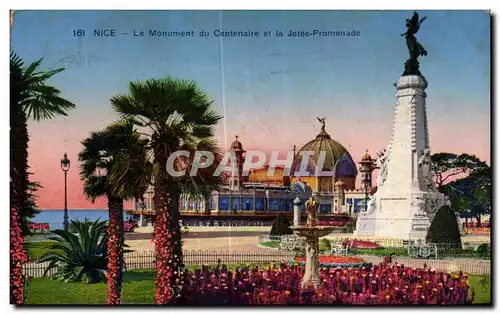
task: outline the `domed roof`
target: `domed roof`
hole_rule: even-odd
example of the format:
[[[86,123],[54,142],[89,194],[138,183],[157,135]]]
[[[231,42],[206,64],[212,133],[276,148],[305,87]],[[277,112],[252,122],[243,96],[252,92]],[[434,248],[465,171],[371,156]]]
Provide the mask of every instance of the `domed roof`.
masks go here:
[[[366,150],[366,151],[362,158],[362,161],[372,161],[372,159],[370,155],[368,154],[368,150]]]
[[[356,164],[353,162],[352,158],[346,148],[335,140],[331,139],[330,135],[325,130],[324,120],[318,119],[323,124],[320,132],[315,138],[304,145],[297,153],[292,166],[292,172],[299,172],[302,160],[301,152],[310,151],[314,152],[310,158],[306,169],[310,176],[315,176],[316,165],[319,161],[320,152],[325,150],[325,158],[322,171],[334,171],[337,177],[355,177],[357,174]]]
[[[238,151],[243,151],[243,148],[241,142],[238,141],[238,137],[240,136],[236,135],[235,136],[235,140],[231,145],[231,150]]]
[[[335,186],[340,187],[341,186],[345,186],[345,184],[342,180],[338,180],[335,184]]]

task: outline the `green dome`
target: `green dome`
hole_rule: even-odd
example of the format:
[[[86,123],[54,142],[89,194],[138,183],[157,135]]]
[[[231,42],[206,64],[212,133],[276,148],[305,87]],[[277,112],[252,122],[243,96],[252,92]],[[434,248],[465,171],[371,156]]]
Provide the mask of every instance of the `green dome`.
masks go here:
[[[325,150],[326,154],[322,170],[327,171],[334,171],[338,177],[355,177],[357,173],[356,166],[346,148],[336,141],[331,139],[330,135],[323,129],[322,129],[315,139],[305,144],[296,154],[292,167],[292,172],[299,171],[302,159],[301,151],[310,151],[314,152],[309,161],[307,169],[311,176],[315,175],[316,164],[319,160],[320,152]]]

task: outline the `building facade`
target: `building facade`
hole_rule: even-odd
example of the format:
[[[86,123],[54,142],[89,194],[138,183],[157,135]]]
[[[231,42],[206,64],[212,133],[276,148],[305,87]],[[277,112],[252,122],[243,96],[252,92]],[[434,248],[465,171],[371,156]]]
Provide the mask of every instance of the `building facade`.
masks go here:
[[[245,178],[242,172],[246,151],[237,136],[230,149],[234,152],[237,161],[232,172],[225,185],[213,192],[209,198],[181,196],[180,212],[185,215],[259,215],[285,213],[292,213],[293,207],[293,200],[298,197],[303,205],[313,192],[317,192],[320,205],[319,210],[321,214],[346,214],[353,216],[364,210],[368,195],[372,193],[371,180],[369,185],[357,190],[355,185],[358,172],[357,167],[350,155],[343,145],[332,139],[325,129],[325,124],[323,118],[321,131],[315,138],[307,143],[299,150],[294,149],[294,159],[290,170],[280,167],[274,168],[274,173],[270,174],[268,166],[252,170]],[[137,214],[154,214],[153,208],[152,189],[150,189],[142,202],[135,202],[133,211]],[[331,176],[318,176],[316,172],[317,165],[323,163],[323,171],[329,171]],[[367,154],[362,157],[364,161],[372,158]],[[303,152],[313,152],[308,156]],[[302,160],[307,156],[309,160]],[[363,176],[369,175],[364,172]]]

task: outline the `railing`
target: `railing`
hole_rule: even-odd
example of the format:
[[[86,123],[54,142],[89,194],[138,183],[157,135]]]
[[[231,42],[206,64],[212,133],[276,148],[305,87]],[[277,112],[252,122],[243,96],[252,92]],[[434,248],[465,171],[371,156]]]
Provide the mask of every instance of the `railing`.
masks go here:
[[[407,248],[411,242],[418,243],[417,239],[412,241],[406,240],[396,239],[386,238],[388,239],[380,238],[367,238],[363,237],[358,240],[365,241],[375,243],[383,247],[388,248]],[[491,242],[488,240],[470,240],[461,242],[462,248],[474,248],[482,244],[487,243],[489,244]],[[336,242],[345,240],[358,239],[354,237],[327,237],[332,242]],[[441,243],[439,248],[455,248],[458,246],[453,243]]]
[[[186,266],[216,265],[219,261],[224,264],[254,264],[280,262],[287,262],[296,255],[291,252],[270,251],[236,252],[226,251],[228,252],[202,251],[192,250],[194,251],[184,251],[183,258]],[[134,252],[125,254],[125,258],[126,270],[153,269],[156,267],[155,260],[155,252]],[[24,274],[30,277],[37,278],[42,277],[45,270],[49,262],[38,263],[35,261],[24,264]],[[52,269],[46,274],[49,276],[55,274],[56,269]]]
[[[260,264],[278,262],[287,262],[296,255],[292,252],[275,251],[265,252],[227,252],[205,251],[184,251],[184,263],[188,266],[215,265],[219,261],[224,264]],[[476,260],[462,259],[440,260],[429,260],[415,259],[404,257],[393,257],[393,263],[403,264],[407,267],[413,267],[418,268],[426,265],[430,268],[434,268],[438,271],[445,271],[456,272],[461,271],[466,272],[472,275],[487,275],[491,273],[491,264],[489,260]],[[125,254],[126,270],[152,269],[156,268],[154,252],[134,252]],[[37,278],[42,277],[45,269],[48,265],[48,262],[41,263],[31,262],[24,265],[24,274],[30,277]],[[377,264],[383,261],[383,257],[379,256],[370,256],[366,255],[361,257],[368,262]],[[53,275],[57,269],[52,269],[47,275]]]
[[[420,268],[425,265],[429,268],[433,268],[437,271],[446,272],[451,272],[453,273],[461,271],[469,274],[478,276],[491,274],[491,262],[488,260],[474,260],[462,259],[440,260],[433,259],[429,260],[415,259],[403,257],[393,257],[392,262],[404,265],[405,267]],[[365,261],[376,264],[383,262],[383,257],[375,256],[361,256]]]
[[[212,222],[209,220],[200,220],[182,219],[182,225],[190,227],[267,227],[272,225],[274,223],[271,221],[256,221],[234,220],[213,220]]]

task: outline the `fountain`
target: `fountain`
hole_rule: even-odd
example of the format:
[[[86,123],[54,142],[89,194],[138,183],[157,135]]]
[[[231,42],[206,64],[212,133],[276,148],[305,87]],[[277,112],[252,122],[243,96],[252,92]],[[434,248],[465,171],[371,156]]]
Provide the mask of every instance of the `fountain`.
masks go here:
[[[291,228],[295,234],[303,238],[306,244],[306,268],[304,276],[302,280],[302,288],[304,289],[309,287],[312,285],[315,289],[320,285],[319,273],[319,238],[330,234],[334,228],[329,226],[317,226],[317,221],[316,214],[320,205],[316,197],[317,194],[315,192],[305,204],[308,215],[306,225],[292,226]]]

